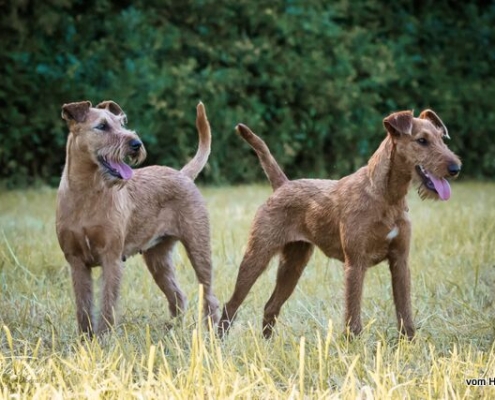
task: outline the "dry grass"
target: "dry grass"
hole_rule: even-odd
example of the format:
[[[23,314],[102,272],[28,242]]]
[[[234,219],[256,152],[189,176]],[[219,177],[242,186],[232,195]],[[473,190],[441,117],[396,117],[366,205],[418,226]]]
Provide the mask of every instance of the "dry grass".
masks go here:
[[[54,231],[55,191],[48,189],[0,193],[0,398],[169,398],[180,399],[203,398],[221,399],[226,398],[352,398],[400,399],[407,398],[494,398],[495,387],[475,387],[467,384],[466,378],[495,378],[494,333],[495,245],[495,184],[455,183],[450,202],[421,202],[413,192],[410,203],[413,234],[411,261],[413,281],[413,305],[418,332],[414,342],[398,341],[388,268],[382,264],[367,273],[362,321],[367,325],[362,336],[350,342],[343,337],[343,277],[341,265],[317,252],[310,262],[294,294],[284,306],[273,340],[265,341],[260,334],[262,309],[273,288],[275,271],[274,265],[258,281],[242,307],[230,335],[222,342],[198,320],[199,287],[181,247],[176,254],[178,276],[189,298],[189,309],[183,321],[170,322],[164,297],[152,281],[139,256],[127,261],[120,306],[121,322],[114,333],[99,341],[83,342],[77,336],[69,271],[57,243]],[[266,185],[224,188],[202,188],[211,209],[215,291],[222,303],[231,295],[253,213],[270,193]]]

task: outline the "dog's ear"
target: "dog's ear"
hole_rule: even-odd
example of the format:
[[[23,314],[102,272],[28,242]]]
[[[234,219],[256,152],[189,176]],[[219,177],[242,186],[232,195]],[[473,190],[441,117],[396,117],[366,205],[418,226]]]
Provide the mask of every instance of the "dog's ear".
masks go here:
[[[410,135],[412,133],[413,121],[413,113],[410,111],[399,111],[401,112],[396,112],[390,115],[383,120],[383,124],[386,130],[392,135],[397,136],[402,134],[406,134]]]
[[[434,111],[428,109],[423,111],[422,111],[420,115],[419,116],[420,119],[425,119],[429,120],[432,124],[443,132],[443,136],[449,139],[450,139],[447,128],[443,122]]]
[[[96,108],[103,109],[105,109],[115,115],[121,117],[124,123],[127,123],[127,117],[120,106],[115,102],[113,101],[103,101],[96,106]]]
[[[89,111],[92,105],[90,101],[85,101],[81,102],[76,102],[62,105],[62,112],[61,114],[62,118],[68,122],[70,121],[83,122],[86,118]]]

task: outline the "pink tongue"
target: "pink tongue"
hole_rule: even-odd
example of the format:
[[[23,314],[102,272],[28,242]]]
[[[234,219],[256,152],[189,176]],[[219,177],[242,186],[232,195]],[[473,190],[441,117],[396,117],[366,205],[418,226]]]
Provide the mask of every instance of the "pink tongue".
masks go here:
[[[112,161],[108,161],[109,165],[115,170],[119,173],[122,178],[122,179],[126,180],[130,179],[133,175],[133,170],[126,164],[122,162],[123,163],[119,163]]]
[[[451,189],[449,184],[447,180],[443,178],[438,179],[440,178],[433,177],[430,173],[429,177],[438,193],[441,200],[447,200],[450,198],[451,194]]]

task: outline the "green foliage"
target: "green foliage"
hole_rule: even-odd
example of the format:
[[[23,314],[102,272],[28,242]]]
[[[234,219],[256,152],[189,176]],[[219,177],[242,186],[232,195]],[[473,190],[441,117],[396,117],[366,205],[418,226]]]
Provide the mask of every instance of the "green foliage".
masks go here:
[[[218,183],[250,181],[263,177],[251,151],[234,134],[235,123],[244,122],[263,136],[289,176],[337,176],[351,172],[364,163],[385,134],[380,121],[392,110],[434,108],[447,124],[453,139],[449,145],[463,157],[465,174],[480,177],[495,176],[495,143],[489,136],[495,121],[495,81],[490,69],[495,57],[494,45],[495,5],[489,2],[454,3],[444,0],[430,6],[427,2],[346,1],[298,0],[255,2],[247,0],[123,1],[52,0],[48,2],[10,0],[1,4],[0,93],[2,143],[0,147],[0,177],[15,185],[41,180],[56,185],[64,162],[66,129],[59,116],[62,103],[87,99],[95,103],[109,98],[119,102],[129,116],[129,126],[137,130],[146,144],[149,155],[147,162],[180,167],[193,155],[197,141],[194,124],[196,102],[204,101],[213,129],[213,149],[208,168],[201,176],[204,181]]]

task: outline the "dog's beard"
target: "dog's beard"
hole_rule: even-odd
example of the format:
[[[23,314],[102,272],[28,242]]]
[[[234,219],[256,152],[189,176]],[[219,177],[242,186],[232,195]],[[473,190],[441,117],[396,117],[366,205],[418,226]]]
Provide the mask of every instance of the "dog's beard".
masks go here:
[[[422,200],[430,199],[431,200],[439,200],[439,198],[438,193],[435,192],[429,189],[421,182],[420,181],[418,188],[417,187],[417,192],[419,196]]]
[[[135,153],[128,156],[131,165],[133,166],[137,166],[144,162],[146,158],[147,154],[145,149],[142,145],[139,150]]]
[[[437,200],[448,200],[451,195],[451,190],[450,185],[445,178],[439,178],[435,176],[430,172],[421,166],[419,165],[415,167],[414,179],[418,185],[418,194],[422,200],[428,199]]]
[[[105,181],[110,184],[123,184],[132,178],[134,172],[130,165],[135,166],[143,162],[146,156],[146,152],[143,146],[137,152],[130,152],[128,151],[124,153],[122,150],[122,146],[114,146],[101,151],[99,153],[96,157]]]

